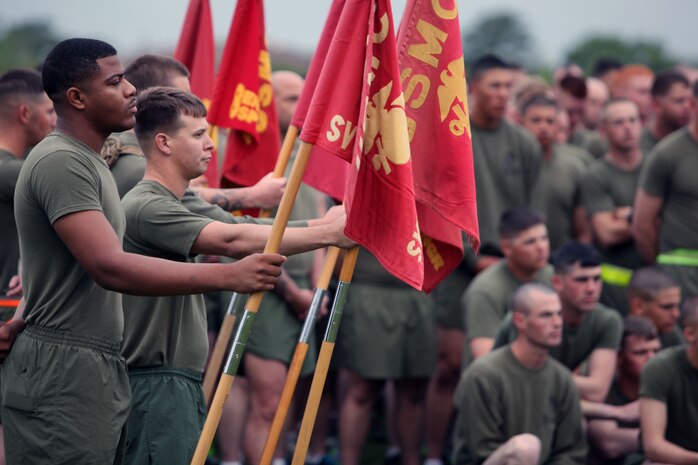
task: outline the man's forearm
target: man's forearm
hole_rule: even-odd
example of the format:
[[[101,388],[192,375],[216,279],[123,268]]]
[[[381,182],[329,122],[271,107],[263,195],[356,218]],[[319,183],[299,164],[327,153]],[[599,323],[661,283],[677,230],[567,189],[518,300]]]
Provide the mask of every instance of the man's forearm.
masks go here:
[[[219,189],[203,187],[191,187],[203,200],[218,206],[227,211],[233,211],[248,208],[255,208],[252,188],[239,188]]]
[[[658,225],[654,224],[650,221],[633,222],[633,234],[636,247],[644,259],[648,263],[655,263],[658,252]]]

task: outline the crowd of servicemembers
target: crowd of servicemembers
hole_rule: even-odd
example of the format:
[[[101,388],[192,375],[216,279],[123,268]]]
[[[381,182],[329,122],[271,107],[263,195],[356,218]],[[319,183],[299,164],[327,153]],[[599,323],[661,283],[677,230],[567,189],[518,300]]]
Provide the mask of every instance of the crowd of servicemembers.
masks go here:
[[[463,263],[429,296],[391,276],[368,251],[361,249],[340,328],[335,353],[306,464],[361,464],[377,404],[385,407],[386,463],[391,464],[698,463],[698,235],[698,81],[698,71],[685,67],[658,72],[612,59],[600,60],[589,78],[574,64],[557,69],[551,84],[493,55],[468,63],[470,116],[481,245],[476,255],[467,243]],[[123,66],[111,44],[89,39],[69,39],[54,47],[38,72],[19,68],[0,74],[0,290],[10,298],[22,298],[16,310],[3,312],[0,336],[2,418],[5,450],[0,459],[10,464],[189,464],[207,412],[200,381],[232,292],[268,291],[255,322],[218,430],[215,461],[225,465],[258,464],[323,260],[322,249],[332,244],[346,249],[354,244],[344,236],[345,212],[318,192],[302,185],[278,254],[262,253],[272,221],[231,214],[245,209],[277,207],[287,180],[268,176],[252,187],[213,189],[202,182],[214,150],[203,103],[191,93],[187,67],[167,56],[144,55]],[[271,75],[282,136],[288,128],[304,82],[298,74],[282,71]],[[304,404],[326,321],[319,319],[304,366],[287,433],[291,438]],[[338,454],[329,451],[333,411],[336,416]],[[275,451],[274,465],[287,462],[286,437]]]

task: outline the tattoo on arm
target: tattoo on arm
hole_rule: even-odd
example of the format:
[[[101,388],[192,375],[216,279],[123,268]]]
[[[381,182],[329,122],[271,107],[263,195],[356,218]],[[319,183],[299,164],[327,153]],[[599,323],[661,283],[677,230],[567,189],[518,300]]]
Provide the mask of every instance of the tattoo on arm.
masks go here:
[[[236,189],[225,189],[227,190],[222,190],[212,196],[210,203],[217,205],[227,211],[233,211],[245,208],[244,202],[246,195],[240,192]]]

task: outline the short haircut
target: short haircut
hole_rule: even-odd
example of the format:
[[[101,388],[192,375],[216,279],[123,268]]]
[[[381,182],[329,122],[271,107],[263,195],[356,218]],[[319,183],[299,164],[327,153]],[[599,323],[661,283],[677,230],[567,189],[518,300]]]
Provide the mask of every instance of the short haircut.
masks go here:
[[[100,69],[97,60],[118,54],[114,47],[107,43],[99,40],[80,38],[74,38],[65,40],[56,45],[48,54],[42,68],[42,74],[44,90],[55,104],[62,103],[62,97],[70,87],[79,86],[99,73]]]
[[[622,103],[627,103],[633,105],[639,111],[636,103],[626,98],[610,98],[604,105],[600,112],[599,116],[599,120],[601,123],[605,123],[607,119],[609,109],[613,106]]]
[[[533,282],[524,284],[517,288],[512,297],[512,312],[520,313],[525,316],[529,315],[532,304],[531,299],[531,294],[534,292],[539,292],[548,295],[557,295],[553,289],[544,284]]]
[[[560,80],[559,84],[559,88],[566,93],[578,99],[585,99],[587,95],[587,89],[586,80],[582,77],[576,76],[571,74],[567,74]]]
[[[492,54],[487,54],[482,56],[481,56],[472,63],[469,67],[471,73],[472,79],[478,79],[485,73],[494,69],[514,70],[513,66],[508,62],[496,55]]]
[[[651,88],[651,95],[654,97],[662,97],[667,95],[675,84],[681,84],[690,89],[690,83],[684,74],[673,70],[669,70],[658,73],[655,78]]]
[[[621,352],[626,348],[627,337],[634,336],[646,341],[654,340],[658,338],[658,332],[654,323],[647,317],[636,315],[627,315],[623,321],[623,331],[620,349]]]
[[[624,66],[620,59],[613,57],[601,57],[593,64],[591,75],[594,77],[599,78],[612,71],[620,69]]]
[[[534,94],[526,99],[522,100],[519,105],[519,114],[523,117],[530,108],[542,106],[554,108],[556,110],[560,109],[559,105],[555,98],[549,95],[545,94]]]
[[[511,239],[531,227],[546,223],[545,215],[540,211],[527,207],[518,207],[504,211],[500,217],[499,228],[499,234],[501,239]]]
[[[185,65],[173,58],[162,55],[145,54],[137,58],[128,65],[125,70],[125,74],[128,81],[135,86],[138,92],[141,92],[152,87],[161,86],[167,86],[172,87],[172,78],[178,76],[189,77],[190,73]]]
[[[37,101],[44,93],[43,83],[40,73],[32,69],[17,68],[9,70],[0,76],[0,114],[11,111],[24,101],[29,100]]]
[[[564,244],[558,248],[553,255],[552,260],[553,266],[556,274],[563,275],[567,273],[577,264],[583,268],[597,267],[601,265],[601,256],[597,249],[591,245],[575,241],[571,241]]]
[[[685,300],[682,306],[682,323],[684,327],[698,325],[698,296],[692,296]]]
[[[666,289],[680,287],[678,283],[658,266],[654,265],[641,268],[635,271],[628,286],[628,294],[630,298],[636,297],[646,301],[650,301],[656,299],[659,293]]]
[[[179,116],[183,115],[198,118],[206,117],[207,112],[205,106],[197,97],[190,93],[169,87],[153,87],[140,94],[138,100],[138,107],[136,118],[135,131],[140,145],[145,149],[151,145],[151,140],[157,132],[175,133],[183,126]]]

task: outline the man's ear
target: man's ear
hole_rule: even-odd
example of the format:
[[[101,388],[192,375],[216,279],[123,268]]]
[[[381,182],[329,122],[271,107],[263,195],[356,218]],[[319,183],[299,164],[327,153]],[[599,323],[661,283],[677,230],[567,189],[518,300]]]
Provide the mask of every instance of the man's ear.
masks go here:
[[[71,87],[66,90],[65,96],[68,104],[79,110],[84,110],[86,107],[85,96],[82,90],[76,87]]]
[[[28,104],[22,102],[17,108],[17,117],[20,122],[25,125],[29,123],[31,115],[31,110]]]
[[[552,275],[551,280],[551,285],[554,290],[559,294],[562,288],[562,277],[558,274],[556,273]]]
[[[645,302],[639,297],[629,297],[629,314],[633,315],[644,316]]]
[[[168,155],[171,153],[171,142],[169,137],[167,134],[160,132],[155,135],[154,138],[156,148],[161,152]]]

